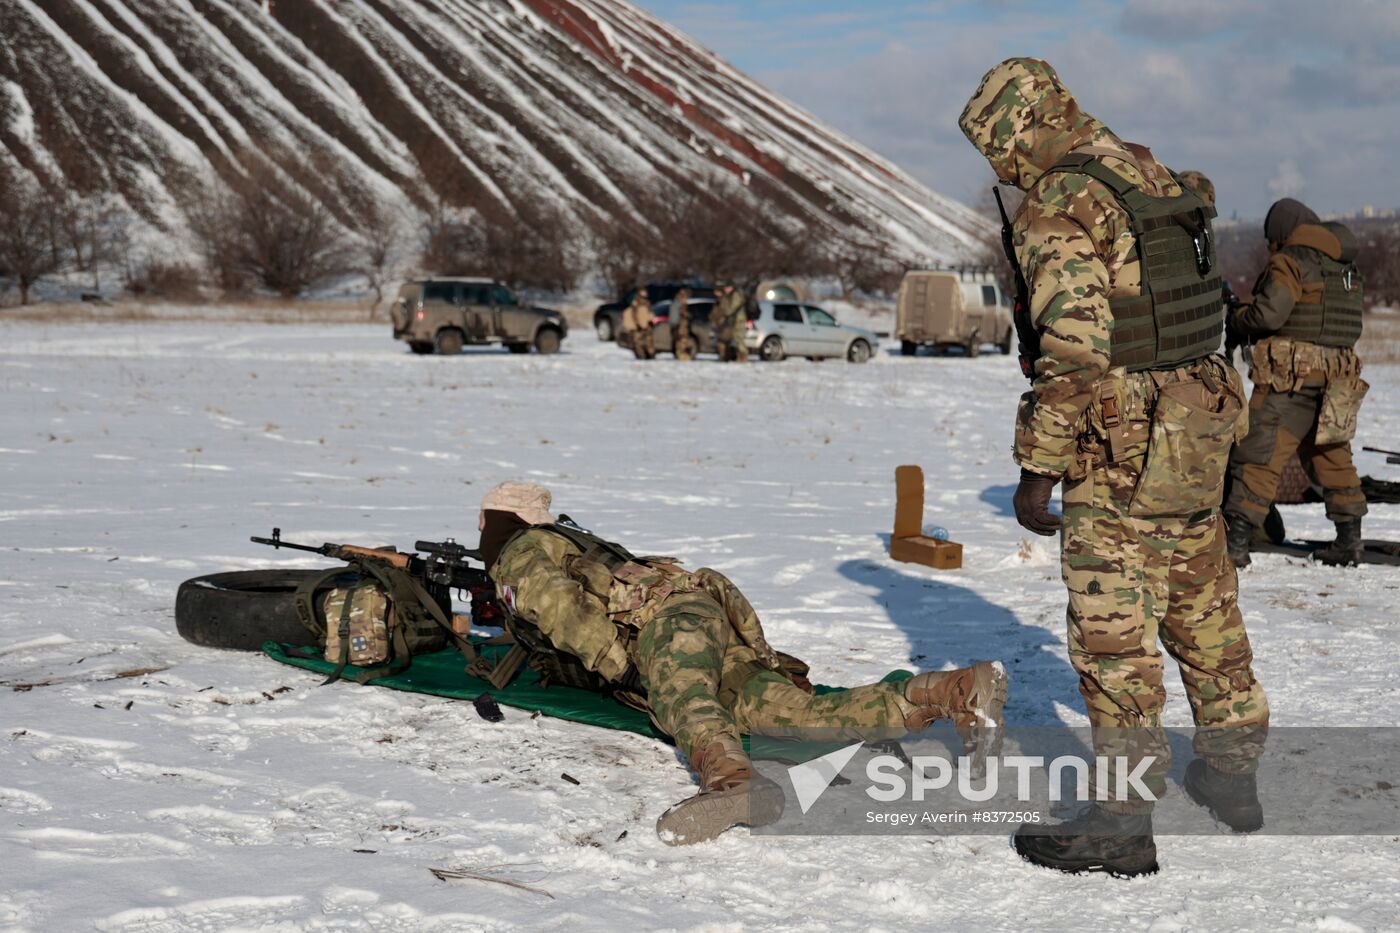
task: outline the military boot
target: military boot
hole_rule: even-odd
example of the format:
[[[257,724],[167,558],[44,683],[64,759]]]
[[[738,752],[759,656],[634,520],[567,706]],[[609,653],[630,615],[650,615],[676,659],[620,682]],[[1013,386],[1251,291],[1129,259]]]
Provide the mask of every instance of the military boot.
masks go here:
[[[970,759],[974,776],[984,775],[986,758],[998,754],[1003,736],[1003,710],[1008,696],[1008,678],[1000,662],[981,661],[968,668],[944,672],[930,672],[917,675],[906,682],[904,695],[917,708],[906,717],[904,726],[911,731],[918,731],[939,720],[951,720],[962,740],[964,750]]]
[[[701,792],[667,809],[657,821],[656,830],[660,839],[668,845],[689,845],[713,839],[732,827],[740,825],[759,826],[775,822],[782,814],[784,801],[781,788],[754,772],[747,756],[734,740],[720,740],[692,756],[691,766],[700,776]]]
[[[1254,532],[1254,527],[1241,516],[1232,515],[1227,517],[1227,546],[1229,557],[1236,568],[1242,569],[1250,566],[1252,561],[1250,556],[1251,542]]]
[[[1336,538],[1331,545],[1315,552],[1315,559],[1330,566],[1354,566],[1359,564],[1363,548],[1361,533],[1361,518],[1335,522]]]
[[[1003,712],[1008,692],[1008,677],[1000,662],[980,661],[970,667],[944,672],[931,672],[919,674],[907,681],[904,690],[905,698],[919,709],[907,719],[905,725],[912,730],[924,728],[934,721],[948,719],[960,727],[979,727],[1000,730],[1003,724]]]
[[[1264,822],[1262,806],[1258,798],[1256,780],[1253,774],[1241,775],[1231,774],[1211,767],[1202,759],[1198,758],[1189,763],[1184,776],[1183,787],[1192,801],[1208,810],[1213,818],[1239,833],[1255,832],[1263,827]]]
[[[1150,812],[1129,814],[1112,811],[1091,804],[1074,818],[1059,825],[1023,824],[1014,836],[1014,848],[1023,859],[1038,865],[1069,873],[1100,872],[1123,878],[1155,873],[1158,869]]]

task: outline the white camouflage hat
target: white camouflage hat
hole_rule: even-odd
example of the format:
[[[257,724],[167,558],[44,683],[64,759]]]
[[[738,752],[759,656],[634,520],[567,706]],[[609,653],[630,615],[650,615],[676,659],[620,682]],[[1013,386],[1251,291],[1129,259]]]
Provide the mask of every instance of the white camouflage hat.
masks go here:
[[[550,510],[552,495],[548,489],[540,485],[517,481],[506,481],[489,490],[482,500],[481,509],[515,513],[530,524],[549,524],[556,520]]]

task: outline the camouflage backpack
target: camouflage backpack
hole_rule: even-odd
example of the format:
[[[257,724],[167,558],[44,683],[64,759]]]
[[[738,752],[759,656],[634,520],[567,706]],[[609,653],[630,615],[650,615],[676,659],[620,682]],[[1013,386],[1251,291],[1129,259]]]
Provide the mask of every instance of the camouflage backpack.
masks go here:
[[[362,684],[407,670],[414,654],[438,651],[445,646],[452,632],[450,595],[434,585],[432,592],[411,575],[375,560],[365,560],[312,577],[299,587],[294,600],[301,621],[324,647],[324,659],[338,665],[324,683],[335,682],[349,665],[360,669],[354,680]]]

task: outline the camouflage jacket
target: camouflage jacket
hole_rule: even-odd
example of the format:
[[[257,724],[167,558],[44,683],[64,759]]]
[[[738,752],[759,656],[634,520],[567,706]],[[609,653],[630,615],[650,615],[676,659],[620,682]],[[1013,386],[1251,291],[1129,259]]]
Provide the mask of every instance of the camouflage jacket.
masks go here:
[[[716,338],[731,339],[734,332],[741,329],[745,313],[745,298],[737,289],[728,295],[721,297],[712,310],[710,319]]]
[[[696,583],[672,558],[656,557],[637,558],[612,569],[588,557],[575,543],[541,526],[523,531],[508,542],[490,570],[498,595],[510,611],[536,626],[555,648],[577,657],[585,667],[611,681],[618,681],[627,670],[633,632],[650,621],[663,601],[673,594],[692,591]]]
[[[1065,156],[1078,151],[1099,155],[1104,165],[1153,197],[1180,195],[1182,190],[1169,171],[1144,148],[1123,142],[1097,119],[1082,111],[1047,63],[1033,59],[1010,59],[988,73],[959,118],[962,131],[991,164],[1000,181],[1028,192],[1013,221],[1014,245],[1030,290],[1030,311],[1041,338],[1041,354],[1035,365],[1033,386],[1019,407],[1014,450],[1015,461],[1028,470],[1057,477],[1066,474],[1075,458],[1078,438],[1089,429],[1102,433],[1102,413],[1097,404],[1110,382],[1128,417],[1140,416],[1156,391],[1153,375],[1110,368],[1110,298],[1140,294],[1141,273],[1129,217],[1106,186],[1082,174],[1045,173]]]

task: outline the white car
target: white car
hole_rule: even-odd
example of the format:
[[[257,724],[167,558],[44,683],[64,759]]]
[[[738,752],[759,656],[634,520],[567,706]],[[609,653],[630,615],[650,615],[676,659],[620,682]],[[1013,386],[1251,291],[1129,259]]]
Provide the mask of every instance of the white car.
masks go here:
[[[869,331],[839,324],[831,314],[815,305],[792,302],[760,301],[758,317],[749,322],[745,338],[746,347],[765,361],[779,361],[790,355],[815,359],[840,357],[855,363],[868,362],[878,346],[878,338]]]

